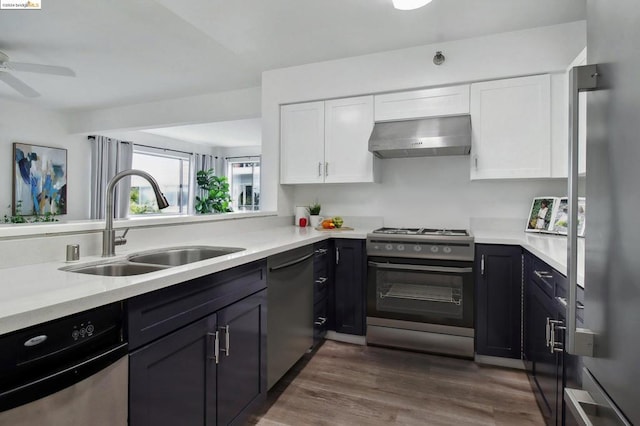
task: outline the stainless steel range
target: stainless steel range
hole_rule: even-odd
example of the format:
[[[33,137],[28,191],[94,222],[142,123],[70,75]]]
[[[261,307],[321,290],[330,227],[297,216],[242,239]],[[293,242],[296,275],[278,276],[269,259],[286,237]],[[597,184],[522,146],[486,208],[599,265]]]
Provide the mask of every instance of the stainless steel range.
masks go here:
[[[368,259],[367,311],[367,343],[465,357],[474,357],[474,298],[473,275],[474,239],[467,231],[425,228],[380,228],[368,234],[366,243]]]

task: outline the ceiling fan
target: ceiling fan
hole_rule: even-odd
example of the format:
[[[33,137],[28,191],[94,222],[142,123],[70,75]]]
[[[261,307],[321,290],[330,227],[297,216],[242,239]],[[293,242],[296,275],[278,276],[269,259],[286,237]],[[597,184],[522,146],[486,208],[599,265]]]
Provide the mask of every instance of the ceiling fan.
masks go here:
[[[62,76],[74,77],[76,75],[74,71],[66,67],[16,62],[11,62],[5,53],[0,52],[0,80],[7,84],[18,92],[27,97],[37,97],[41,95],[35,90],[13,75],[11,71],[22,71],[27,72],[48,74]]]

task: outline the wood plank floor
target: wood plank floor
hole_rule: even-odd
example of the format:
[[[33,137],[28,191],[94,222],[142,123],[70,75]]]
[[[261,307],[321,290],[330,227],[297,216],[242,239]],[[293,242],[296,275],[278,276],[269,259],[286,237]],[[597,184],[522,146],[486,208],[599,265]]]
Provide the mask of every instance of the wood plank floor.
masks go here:
[[[268,400],[259,416],[251,420],[250,424],[263,426],[282,425],[449,425],[545,425],[525,374],[521,371],[479,365],[467,360],[382,348],[327,341],[314,354],[306,356],[269,392]]]

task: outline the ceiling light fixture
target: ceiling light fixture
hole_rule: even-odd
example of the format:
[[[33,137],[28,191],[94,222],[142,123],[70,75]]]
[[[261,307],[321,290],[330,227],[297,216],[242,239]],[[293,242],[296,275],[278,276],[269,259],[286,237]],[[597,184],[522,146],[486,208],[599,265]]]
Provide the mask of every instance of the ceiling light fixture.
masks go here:
[[[395,8],[399,10],[412,10],[417,9],[426,5],[433,0],[392,0]]]

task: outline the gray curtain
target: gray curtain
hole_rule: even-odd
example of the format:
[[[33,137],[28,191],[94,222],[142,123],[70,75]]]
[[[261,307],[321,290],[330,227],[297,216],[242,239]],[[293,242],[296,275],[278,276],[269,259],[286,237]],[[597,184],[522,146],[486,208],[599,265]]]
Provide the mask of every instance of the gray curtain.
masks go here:
[[[106,203],[105,199],[107,184],[117,173],[132,168],[133,143],[101,136],[89,136],[89,141],[92,145],[91,172],[91,219],[104,219],[104,212]],[[129,206],[130,178],[127,177],[117,184],[114,204],[115,218],[127,218]]]
[[[211,169],[212,168],[217,171],[216,162],[217,157],[207,154],[192,153],[191,168],[192,172],[191,177],[192,181],[190,187],[189,199],[192,200],[188,210],[189,214],[195,214],[195,196],[203,197],[205,195],[203,190],[198,187],[196,178],[198,171]]]

